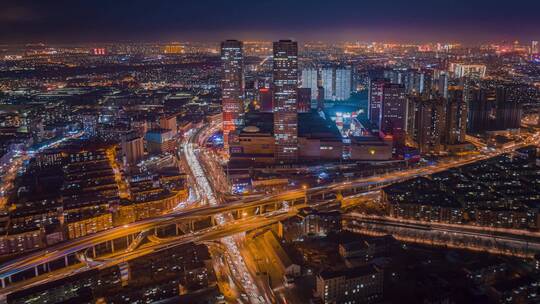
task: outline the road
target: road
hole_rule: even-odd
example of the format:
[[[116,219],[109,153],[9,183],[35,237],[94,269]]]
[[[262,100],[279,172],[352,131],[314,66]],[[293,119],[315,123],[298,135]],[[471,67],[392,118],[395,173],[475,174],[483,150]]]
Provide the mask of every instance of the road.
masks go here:
[[[270,303],[268,296],[260,291],[255,281],[250,273],[240,252],[239,245],[242,241],[242,235],[235,235],[222,238],[221,241],[225,247],[230,258],[227,260],[230,264],[230,269],[233,276],[245,292],[250,303]],[[187,141],[183,143],[183,149],[187,162],[194,177],[198,191],[205,200],[209,206],[218,206],[222,204],[215,193],[215,188],[212,187],[207,176],[208,171],[205,171],[202,166],[195,150],[202,144],[199,140],[199,132],[193,132]],[[216,222],[221,225],[231,221],[232,217],[226,213],[216,215]],[[211,131],[214,127],[210,126]]]
[[[344,217],[344,226],[346,230],[371,235],[380,235],[391,234],[397,239],[402,241],[416,243],[438,246],[464,249],[482,251],[486,251],[495,254],[509,255],[529,258],[533,257],[535,253],[540,252],[540,243],[537,238],[534,242],[520,237],[513,237],[501,235],[492,232],[480,231],[459,227],[445,227],[440,225],[428,224],[410,224],[392,220],[382,219],[372,219],[353,214]]]
[[[195,232],[180,236],[164,238],[150,238],[150,242],[143,245],[133,251],[123,250],[101,256],[96,259],[88,259],[89,264],[79,263],[26,280],[19,282],[15,282],[0,290],[0,296],[5,296],[12,292],[53,281],[63,278],[94,268],[102,269],[118,265],[118,264],[150,254],[181,245],[194,242],[203,242],[219,240],[233,236],[245,231],[261,228],[278,222],[295,214],[293,213],[282,212],[280,213],[275,213],[270,216],[265,215],[232,221],[219,226],[215,226]],[[229,256],[234,257],[234,250]]]
[[[454,167],[496,156],[530,144],[538,144],[538,132],[528,138],[507,148],[489,152],[481,155],[469,156],[459,160],[438,163],[431,166],[406,170],[373,177],[357,179],[304,190],[299,189],[287,191],[262,198],[247,198],[225,205],[220,205],[217,198],[195,153],[196,145],[190,142],[184,143],[184,151],[198,188],[197,191],[201,197],[206,198],[207,205],[186,210],[176,211],[170,214],[144,220],[73,240],[18,258],[0,266],[0,278],[5,278],[22,271],[27,270],[48,262],[60,259],[67,255],[74,254],[96,245],[119,238],[137,234],[141,231],[176,223],[186,219],[216,215],[219,224],[224,224],[228,219],[225,215],[230,212],[242,208],[253,207],[265,202],[273,202],[288,201],[301,198],[307,195],[311,196],[322,193],[332,193],[371,185],[378,186],[408,179],[413,177],[435,173]],[[234,268],[241,269],[238,273],[246,285],[245,289],[249,292],[250,297],[256,304],[260,296],[260,292],[247,271],[240,255],[230,254],[237,257]],[[225,243],[232,253],[239,253],[235,238],[227,237]]]

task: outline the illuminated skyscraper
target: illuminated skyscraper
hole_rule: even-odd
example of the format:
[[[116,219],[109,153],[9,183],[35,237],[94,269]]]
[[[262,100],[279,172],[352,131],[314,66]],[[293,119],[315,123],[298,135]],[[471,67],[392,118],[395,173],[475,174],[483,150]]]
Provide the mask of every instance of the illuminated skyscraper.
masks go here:
[[[274,120],[275,153],[274,157],[280,163],[296,161],[298,156],[298,116],[297,112],[298,64],[298,48],[297,43],[290,40],[281,40],[273,43],[273,80],[274,98],[273,102]]]
[[[228,153],[229,141],[229,134],[243,124],[244,104],[243,105],[244,89],[244,71],[243,48],[242,42],[235,40],[228,40],[221,43],[221,58],[223,67],[222,90],[223,134],[224,132],[224,147]]]

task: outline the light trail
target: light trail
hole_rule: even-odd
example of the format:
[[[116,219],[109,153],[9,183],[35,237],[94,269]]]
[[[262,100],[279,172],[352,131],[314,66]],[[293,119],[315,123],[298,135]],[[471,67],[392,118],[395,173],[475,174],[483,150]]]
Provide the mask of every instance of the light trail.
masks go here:
[[[222,241],[232,259],[228,260],[235,266],[231,268],[233,274],[242,284],[242,288],[246,291],[251,303],[265,303],[265,301],[249,272],[246,264],[242,257],[237,243],[240,239],[233,237],[224,237]],[[194,177],[201,196],[206,199],[207,204],[211,206],[217,206],[219,203],[210,184],[194,150],[195,150],[194,144],[187,140],[183,145],[183,149],[187,163],[191,170]],[[228,220],[224,214],[218,214],[215,218],[217,223],[220,225],[224,224]],[[193,139],[194,134],[188,135]]]

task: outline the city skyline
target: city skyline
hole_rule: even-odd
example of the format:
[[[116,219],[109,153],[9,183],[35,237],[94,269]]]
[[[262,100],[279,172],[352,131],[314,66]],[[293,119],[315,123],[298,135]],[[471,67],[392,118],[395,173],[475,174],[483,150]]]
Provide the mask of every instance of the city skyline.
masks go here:
[[[4,4],[0,17],[0,35],[3,43],[22,43],[41,42],[52,43],[134,41],[160,41],[181,40],[216,41],[233,38],[244,40],[255,39],[275,40],[285,38],[308,41],[318,40],[332,42],[348,40],[398,42],[452,41],[468,43],[522,40],[536,40],[540,33],[540,19],[534,15],[540,8],[540,3],[530,0],[520,0],[510,3],[498,3],[482,0],[471,3],[459,0],[451,5],[421,0],[395,2],[391,3],[363,2],[344,0],[336,2],[312,1],[297,1],[287,4],[271,1],[253,3],[241,0],[233,3],[184,1],[180,3],[165,0],[150,4],[140,1],[125,3],[116,1],[112,3],[100,0],[87,3],[72,3],[67,1],[43,2],[30,0],[22,2],[10,1]]]
[[[511,3],[419,0],[401,1],[246,1],[189,0],[125,1],[8,0],[0,8],[0,304],[67,303],[316,304],[387,303],[540,304],[540,23],[538,0],[517,0]]]

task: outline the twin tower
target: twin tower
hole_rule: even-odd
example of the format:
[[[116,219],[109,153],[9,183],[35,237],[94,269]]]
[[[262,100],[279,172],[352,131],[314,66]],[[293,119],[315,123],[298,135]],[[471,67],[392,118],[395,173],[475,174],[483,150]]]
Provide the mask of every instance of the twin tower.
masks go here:
[[[273,98],[273,111],[275,148],[274,155],[277,162],[282,163],[296,162],[298,158],[298,98],[297,94],[298,84],[298,43],[290,40],[281,40],[273,43],[273,80],[272,84]],[[230,133],[242,127],[244,110],[244,65],[243,42],[235,40],[228,40],[221,43],[221,57],[223,68],[222,95],[223,128],[225,148],[228,152]]]

